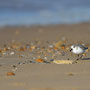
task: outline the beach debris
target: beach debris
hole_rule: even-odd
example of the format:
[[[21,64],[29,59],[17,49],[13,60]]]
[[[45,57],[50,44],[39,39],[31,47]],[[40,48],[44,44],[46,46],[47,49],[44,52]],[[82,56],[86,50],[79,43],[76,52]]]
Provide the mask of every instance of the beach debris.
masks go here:
[[[6,48],[9,50],[12,48],[10,46]]]
[[[19,54],[18,57],[20,58],[25,57],[23,58],[27,57],[27,56],[23,54]]]
[[[46,60],[49,58],[45,57],[43,58]]]
[[[31,45],[27,44],[25,45],[26,49],[29,49],[31,47],[29,46]]]
[[[8,51],[8,48],[4,48],[3,51],[4,52]]]
[[[83,56],[86,56],[86,53],[83,53]]]
[[[7,52],[3,52],[2,55],[8,55],[8,53]]]
[[[72,73],[68,73],[68,76],[74,76],[74,74]]]
[[[13,68],[16,68],[16,65],[13,65]]]
[[[52,48],[55,50],[58,50],[58,48],[56,47]]]
[[[26,49],[27,48],[21,47],[17,50],[22,51],[24,52]]]
[[[68,47],[67,45],[66,50],[69,51],[70,49],[69,45]]]
[[[4,49],[0,49],[0,53],[2,53],[2,54],[7,52],[9,50],[6,48],[2,48]]]
[[[15,73],[11,72],[7,72],[7,76],[15,76]]]
[[[15,52],[10,52],[10,54],[11,56],[15,54]]]
[[[39,58],[35,60],[37,61],[36,62],[40,63],[44,63],[45,61],[43,59]]]
[[[20,65],[23,63],[19,62],[17,63]]]
[[[34,63],[37,64],[46,64],[50,63],[59,64],[71,64],[79,62],[77,61],[69,59],[72,58],[67,56],[72,54],[68,53],[70,52],[70,48],[71,44],[65,44],[65,38],[64,38],[60,41],[56,41],[58,42],[54,41],[52,42],[48,41],[44,42],[46,41],[38,41],[38,40],[30,42],[18,42],[14,41],[10,43],[3,45],[3,48],[1,45],[0,50],[0,57],[6,57],[10,56],[8,57],[12,56],[20,58],[26,58],[31,60],[27,62],[29,63],[28,64]],[[20,65],[25,64],[27,63],[19,62],[18,64]],[[60,57],[66,58],[66,60],[61,59],[62,60],[58,60],[61,58]],[[87,53],[90,49],[90,44],[89,47],[87,50]],[[86,56],[85,52],[83,56]],[[14,67],[13,69],[15,69]],[[66,56],[68,57],[65,57]]]
[[[30,59],[29,63],[35,63],[35,61],[31,60]]]
[[[18,62],[19,65],[27,64],[25,62]]]
[[[0,54],[2,51],[2,49],[0,49]]]
[[[66,47],[63,41],[59,41],[55,43],[55,48],[61,49],[65,50],[66,48]]]
[[[61,41],[59,41],[55,43],[55,47],[60,48],[60,46],[64,43]]]
[[[49,60],[52,61],[54,61],[54,59]]]
[[[51,44],[50,43],[49,48],[53,48],[55,46]]]
[[[73,64],[74,61],[72,60],[53,60],[52,62],[55,64]]]
[[[30,47],[32,50],[36,49],[36,46],[32,46]]]
[[[21,45],[21,43],[19,42],[13,42],[10,47],[14,49],[18,49]]]
[[[65,52],[62,52],[61,55],[64,56],[65,56]]]
[[[63,44],[59,47],[61,47],[61,49],[65,50],[66,48],[67,47]]]

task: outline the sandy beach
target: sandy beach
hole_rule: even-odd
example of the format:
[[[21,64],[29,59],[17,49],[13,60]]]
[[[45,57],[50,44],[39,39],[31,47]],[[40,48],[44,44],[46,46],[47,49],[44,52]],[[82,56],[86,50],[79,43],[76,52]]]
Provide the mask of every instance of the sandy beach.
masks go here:
[[[1,27],[0,30],[0,90],[48,90],[90,90],[90,84],[89,86],[90,80],[90,68],[89,70],[90,62],[90,23],[82,23],[82,24],[62,25],[58,25],[36,26],[24,27],[26,26],[18,27]],[[73,60],[73,61],[77,59],[77,56],[76,56],[69,51],[69,49],[72,44],[82,44],[88,47],[89,48],[87,52],[84,56],[83,60],[80,60],[73,64],[55,64],[51,61],[56,60]]]

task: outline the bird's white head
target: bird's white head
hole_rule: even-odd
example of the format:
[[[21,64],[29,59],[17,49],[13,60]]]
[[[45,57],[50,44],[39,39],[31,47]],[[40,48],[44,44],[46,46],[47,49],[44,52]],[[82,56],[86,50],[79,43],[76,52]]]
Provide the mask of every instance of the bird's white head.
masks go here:
[[[74,49],[76,47],[73,45],[72,44],[71,49]]]

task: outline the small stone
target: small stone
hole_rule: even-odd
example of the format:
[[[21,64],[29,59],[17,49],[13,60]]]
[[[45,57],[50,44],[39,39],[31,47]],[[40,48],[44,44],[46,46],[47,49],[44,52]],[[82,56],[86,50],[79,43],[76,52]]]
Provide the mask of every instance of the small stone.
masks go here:
[[[14,55],[15,53],[16,52],[11,52],[10,55]]]
[[[21,64],[25,64],[27,63],[23,63]]]
[[[69,73],[68,76],[74,76],[74,74],[73,73]]]
[[[52,61],[54,61],[54,59],[49,60]]]
[[[16,74],[12,72],[7,72],[7,76],[14,76]]]
[[[45,62],[44,61],[43,59],[37,59],[36,62],[41,63]]]
[[[47,57],[45,57],[43,58],[47,60]]]
[[[36,49],[36,46],[31,46],[31,49],[34,49],[32,50]]]
[[[19,51],[23,51],[23,53],[26,49],[22,47],[21,48],[20,46]]]
[[[21,62],[18,62],[18,64],[21,64]]]
[[[37,58],[33,57],[31,58],[34,60]]]
[[[30,63],[34,63],[36,62],[32,60],[30,61],[28,62]]]
[[[49,45],[49,48],[53,48],[55,46],[53,45]]]
[[[3,52],[2,55],[8,55],[8,53],[7,52]]]
[[[17,66],[13,65],[14,68]]]

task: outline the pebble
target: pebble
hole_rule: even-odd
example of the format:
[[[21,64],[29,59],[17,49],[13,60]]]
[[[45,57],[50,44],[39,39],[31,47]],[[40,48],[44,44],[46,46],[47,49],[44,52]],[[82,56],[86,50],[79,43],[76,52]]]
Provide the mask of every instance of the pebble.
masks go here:
[[[31,60],[30,59],[29,63],[35,63],[35,61]]]
[[[44,63],[44,60],[42,59],[36,59],[36,62],[40,63]]]
[[[46,60],[49,58],[45,57],[43,58]]]
[[[14,55],[15,53],[16,52],[11,52],[10,55]]]
[[[17,63],[20,65],[23,63],[19,62]]]
[[[42,42],[38,41],[34,42],[33,41],[28,43],[29,44],[24,44],[20,42],[15,42],[17,41],[12,42],[10,45],[6,44],[7,45],[3,48],[0,48],[0,54],[3,58],[4,55],[6,57],[14,55],[15,57],[29,59],[31,60],[26,62],[31,63],[39,63],[46,64],[51,62],[55,60],[55,59],[59,59],[59,56],[62,56],[60,57],[67,55],[65,54],[69,54],[65,51],[69,49],[70,45],[69,44],[67,48],[66,45],[64,41],[65,41],[65,38],[64,38],[60,41],[55,41],[51,43],[50,41],[40,41]],[[22,62],[18,62],[19,65],[25,64],[27,63]],[[68,59],[70,58],[66,57],[68,61],[70,60]],[[17,68],[15,67],[17,66],[13,65],[14,68]],[[48,60],[49,58],[49,62]]]
[[[15,73],[11,72],[7,72],[7,74],[5,75],[10,76],[15,76]]]
[[[73,73],[69,73],[68,76],[74,76],[74,74]]]
[[[15,67],[17,66],[13,65],[14,68],[17,68]]]

